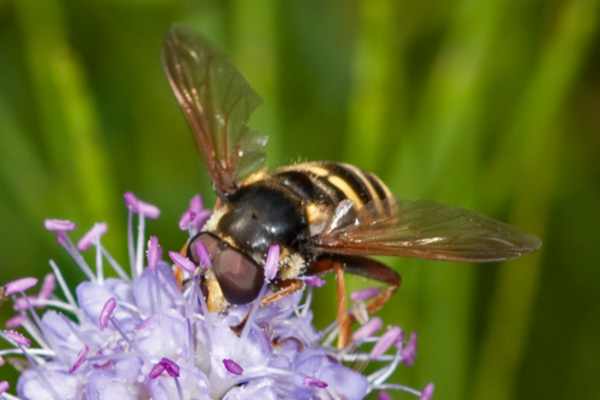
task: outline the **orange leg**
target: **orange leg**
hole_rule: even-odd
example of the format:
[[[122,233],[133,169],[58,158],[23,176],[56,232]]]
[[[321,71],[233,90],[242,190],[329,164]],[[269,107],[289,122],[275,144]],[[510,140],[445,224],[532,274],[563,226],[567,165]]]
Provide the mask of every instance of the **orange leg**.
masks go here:
[[[332,255],[324,255],[311,265],[308,272],[310,274],[321,274],[335,270],[337,283],[337,298],[338,302],[337,317],[339,327],[338,344],[338,348],[343,348],[350,342],[351,334],[351,326],[355,319],[353,315],[347,311],[345,286],[344,271],[361,276],[387,284],[388,286],[377,295],[367,301],[367,311],[371,314],[380,310],[396,291],[401,283],[400,275],[385,265],[375,260],[363,257]]]
[[[261,306],[265,306],[281,299],[303,288],[305,283],[299,279],[290,279],[279,282],[279,290],[264,297],[261,301]]]

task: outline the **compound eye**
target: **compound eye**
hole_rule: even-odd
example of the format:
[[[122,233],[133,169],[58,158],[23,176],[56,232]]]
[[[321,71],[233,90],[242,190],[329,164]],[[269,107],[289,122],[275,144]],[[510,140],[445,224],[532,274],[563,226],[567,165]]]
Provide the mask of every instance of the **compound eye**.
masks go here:
[[[232,304],[245,304],[251,302],[257,298],[264,282],[264,270],[250,258],[238,251],[232,248],[228,248],[218,253],[213,262],[213,270],[223,292],[225,298]]]
[[[198,252],[198,246],[200,243],[204,245],[212,262],[215,256],[219,251],[221,244],[221,240],[209,233],[202,232],[195,236],[189,243],[187,249],[187,257],[193,261],[197,265],[201,262]]]

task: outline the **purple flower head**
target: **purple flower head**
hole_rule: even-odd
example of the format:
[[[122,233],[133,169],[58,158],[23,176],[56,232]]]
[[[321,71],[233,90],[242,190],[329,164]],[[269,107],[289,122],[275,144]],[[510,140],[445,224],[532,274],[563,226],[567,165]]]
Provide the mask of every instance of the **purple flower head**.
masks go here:
[[[127,192],[129,272],[103,247],[99,237],[107,231],[106,224],[96,224],[75,246],[68,235],[76,225],[68,221],[48,220],[45,227],[59,236],[59,241],[85,278],[74,290],[68,286],[58,265],[50,260],[52,273],[45,278],[37,295],[25,294],[38,283],[36,278],[16,279],[3,287],[14,302],[17,314],[6,323],[0,337],[7,347],[0,354],[21,355],[27,363],[16,384],[16,396],[7,393],[11,386],[0,380],[0,398],[38,400],[83,399],[201,399],[247,400],[254,399],[364,399],[371,393],[379,393],[383,400],[393,389],[406,392],[421,400],[431,400],[433,385],[429,384],[421,391],[401,385],[389,383],[388,379],[399,366],[415,363],[416,334],[403,343],[402,329],[385,326],[380,318],[366,316],[353,333],[351,345],[343,349],[332,347],[339,333],[336,322],[320,332],[313,326],[312,291],[325,283],[319,276],[304,277],[305,289],[263,306],[261,300],[272,293],[283,249],[274,244],[264,256],[265,283],[257,299],[251,304],[227,307],[222,312],[211,312],[202,285],[213,273],[207,248],[196,249],[201,267],[175,250],[167,253],[174,265],[164,261],[157,237],[145,237],[146,220],[159,217],[160,209]],[[195,196],[179,222],[180,227],[192,236],[201,230],[210,214],[199,196]],[[353,294],[354,308],[362,305],[380,289],[368,289]],[[361,372],[366,363],[373,364],[368,375]],[[94,247],[96,252],[82,252]]]

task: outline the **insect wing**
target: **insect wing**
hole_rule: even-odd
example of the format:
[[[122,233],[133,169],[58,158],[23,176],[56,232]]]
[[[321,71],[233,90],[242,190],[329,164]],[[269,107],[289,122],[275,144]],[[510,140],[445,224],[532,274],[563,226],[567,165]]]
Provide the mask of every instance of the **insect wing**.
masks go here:
[[[168,33],[163,48],[162,61],[171,87],[193,131],[198,150],[203,156],[210,175],[220,196],[233,192],[236,188],[236,183],[246,174],[256,169],[264,160],[264,151],[266,144],[266,137],[261,136],[247,126],[251,114],[261,102],[260,98],[226,57],[212,48],[204,38],[187,27],[175,26]]]
[[[312,238],[317,250],[333,253],[352,255],[378,255],[401,256],[441,260],[477,262],[500,261],[515,258],[540,248],[541,242],[534,236],[526,234],[511,226],[465,209],[453,208],[426,201],[394,201],[390,206],[391,212],[384,215],[374,210],[374,206],[368,205],[357,211],[355,219],[350,223],[332,230],[325,229],[322,234]]]

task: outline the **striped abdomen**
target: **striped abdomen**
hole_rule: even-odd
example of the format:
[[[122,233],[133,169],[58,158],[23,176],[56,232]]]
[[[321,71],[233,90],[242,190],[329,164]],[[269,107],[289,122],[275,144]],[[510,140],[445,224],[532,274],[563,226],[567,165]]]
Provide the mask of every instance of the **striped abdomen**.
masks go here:
[[[332,210],[342,201],[346,199],[351,200],[357,211],[368,203],[376,213],[389,214],[389,202],[393,200],[393,196],[385,184],[373,174],[361,170],[350,164],[330,162],[308,162],[283,167],[275,170],[271,177],[277,185],[288,189],[292,194],[301,199],[308,205],[315,204],[325,206]]]

